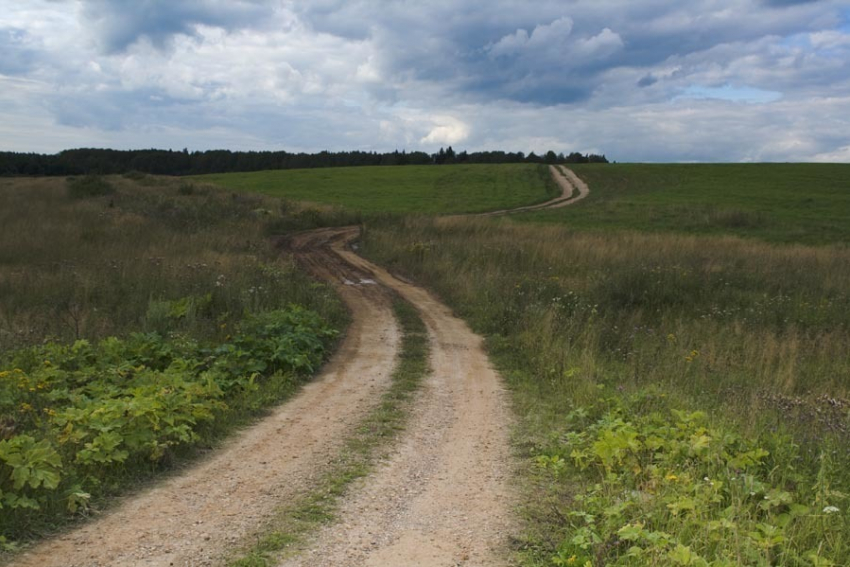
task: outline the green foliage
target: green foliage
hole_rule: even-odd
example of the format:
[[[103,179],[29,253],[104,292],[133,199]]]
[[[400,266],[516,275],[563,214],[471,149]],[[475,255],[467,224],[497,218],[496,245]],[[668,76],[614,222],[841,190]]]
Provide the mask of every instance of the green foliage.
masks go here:
[[[102,177],[97,175],[89,175],[82,177],[72,177],[67,179],[67,189],[69,197],[73,199],[82,199],[110,195],[114,194],[116,190],[114,186],[108,181]]]
[[[157,333],[135,333],[125,339],[107,338],[94,345],[83,339],[70,345],[51,343],[18,351],[8,356],[0,372],[0,415],[11,416],[11,435],[0,443],[0,528],[6,536],[20,537],[33,518],[64,508],[72,513],[86,508],[90,492],[96,491],[113,470],[137,462],[160,463],[172,450],[199,442],[206,425],[229,414],[231,406],[270,380],[294,382],[315,370],[336,335],[316,313],[294,305],[287,309],[259,313],[246,317],[233,334],[220,344],[207,344],[184,336],[165,337]],[[187,298],[170,302],[173,317],[183,317],[195,299]]]
[[[822,487],[808,487],[790,462],[771,459],[771,452],[725,428],[712,427],[705,413],[668,410],[657,390],[647,389],[625,399],[611,397],[589,412],[568,414],[566,431],[537,457],[537,466],[555,478],[583,479],[570,507],[562,513],[564,537],[551,561],[556,565],[592,560],[593,565],[810,565],[809,556],[814,554],[822,560],[839,557],[842,550],[831,545],[842,532],[843,522],[823,523]],[[649,402],[660,408],[650,414],[633,411]],[[831,501],[845,505],[846,496],[831,492]],[[788,445],[788,439],[772,438],[767,441],[775,446]]]
[[[477,212],[507,208],[545,201],[556,189],[552,187],[547,166],[530,164],[496,164],[492,165],[455,165],[443,167],[423,166],[385,167],[363,167],[269,171],[205,175],[195,179],[218,184],[232,190],[257,192],[287,199],[323,203],[372,214],[395,213],[427,214]],[[302,228],[312,228],[310,213],[304,212],[298,222]]]
[[[149,186],[117,176],[108,179],[118,190],[111,199],[66,199],[64,179],[20,178],[5,180],[0,192],[0,353],[51,340],[70,343],[81,338],[95,341],[110,336],[126,336],[139,330],[186,334],[199,338],[220,339],[231,332],[230,327],[246,313],[279,309],[294,302],[321,313],[335,326],[343,324],[347,314],[330,287],[312,281],[289,257],[281,254],[264,232],[265,224],[283,216],[277,213],[258,220],[256,209],[277,211],[275,200],[253,195],[235,195],[195,183],[196,190],[192,196],[179,195],[180,181],[148,176]]]

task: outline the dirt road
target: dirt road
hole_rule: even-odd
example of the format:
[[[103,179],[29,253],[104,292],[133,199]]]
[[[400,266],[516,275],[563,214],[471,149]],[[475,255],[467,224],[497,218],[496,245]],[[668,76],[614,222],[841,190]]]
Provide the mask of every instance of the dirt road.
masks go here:
[[[476,216],[499,216],[524,212],[528,212],[546,209],[558,208],[571,205],[587,197],[589,190],[587,184],[583,181],[570,169],[560,165],[550,165],[550,171],[554,180],[558,184],[562,191],[561,195],[546,202],[528,206],[482,213]]]
[[[418,398],[411,422],[393,455],[346,500],[338,523],[323,530],[308,552],[287,562],[285,566],[410,566],[501,565],[507,555],[507,537],[511,530],[511,513],[514,503],[508,481],[512,468],[508,436],[511,418],[499,377],[490,365],[479,337],[428,292],[400,280],[348,250],[346,243],[357,234],[339,232],[340,238],[331,244],[335,253],[350,265],[372,274],[374,280],[400,294],[419,310],[430,334],[432,372]]]
[[[387,387],[399,346],[399,331],[390,310],[390,290],[417,307],[430,335],[432,372],[416,400],[411,421],[391,456],[355,488],[343,505],[340,522],[321,531],[308,551],[284,564],[294,566],[487,566],[504,564],[514,500],[509,484],[512,466],[508,438],[511,416],[499,377],[489,363],[480,338],[428,292],[402,280],[355,254],[348,245],[360,235],[357,227],[315,230],[295,236],[289,243],[292,252],[313,274],[334,284],[352,311],[352,323],[340,348],[326,368],[298,396],[275,411],[272,416],[237,435],[207,460],[128,499],[103,517],[65,535],[42,544],[16,558],[12,567],[199,566],[218,565],[231,547],[260,528],[276,507],[307,491],[312,480],[335,455],[346,435],[374,405]],[[551,170],[564,192],[550,202],[511,211],[496,211],[489,216],[570,205],[588,195],[587,186],[565,167]]]

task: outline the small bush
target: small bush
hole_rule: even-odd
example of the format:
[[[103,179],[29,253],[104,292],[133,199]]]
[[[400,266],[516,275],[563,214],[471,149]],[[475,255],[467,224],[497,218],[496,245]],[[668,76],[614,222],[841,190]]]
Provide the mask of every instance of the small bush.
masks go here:
[[[178,186],[178,191],[180,195],[189,196],[193,195],[195,192],[195,185],[190,182],[183,182]]]
[[[100,196],[111,195],[115,193],[115,187],[108,181],[101,176],[93,175],[88,175],[84,177],[73,177],[67,179],[67,183],[68,195],[73,199],[81,199]]]

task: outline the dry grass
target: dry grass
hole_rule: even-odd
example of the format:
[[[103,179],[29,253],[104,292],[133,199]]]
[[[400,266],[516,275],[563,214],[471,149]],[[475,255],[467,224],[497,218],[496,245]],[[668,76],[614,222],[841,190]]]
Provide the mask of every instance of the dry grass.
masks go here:
[[[286,259],[281,260],[266,236],[267,226],[283,221],[279,201],[252,195],[236,195],[214,188],[173,179],[143,177],[137,180],[111,176],[108,180],[115,188],[115,194],[85,198],[70,198],[64,178],[20,178],[0,180],[0,352],[54,338],[62,341],[117,335],[140,330],[178,330],[209,335],[231,319],[239,319],[244,312],[275,308],[293,301],[322,310],[326,297]],[[158,302],[211,294],[212,304],[203,317],[185,317],[182,329],[161,329],[157,314]]]

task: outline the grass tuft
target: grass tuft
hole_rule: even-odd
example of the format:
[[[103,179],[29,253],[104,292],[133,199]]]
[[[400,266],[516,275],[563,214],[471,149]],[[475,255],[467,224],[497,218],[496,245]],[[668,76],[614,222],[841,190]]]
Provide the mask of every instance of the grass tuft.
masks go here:
[[[89,175],[82,177],[73,177],[67,179],[67,189],[69,197],[73,199],[82,199],[110,195],[114,194],[116,190],[112,183],[100,176],[96,175]]]

